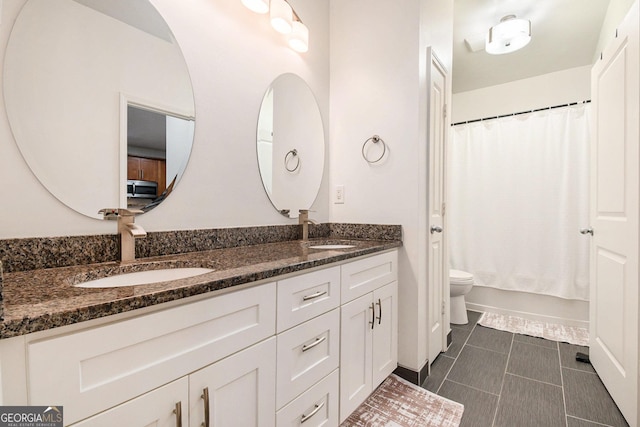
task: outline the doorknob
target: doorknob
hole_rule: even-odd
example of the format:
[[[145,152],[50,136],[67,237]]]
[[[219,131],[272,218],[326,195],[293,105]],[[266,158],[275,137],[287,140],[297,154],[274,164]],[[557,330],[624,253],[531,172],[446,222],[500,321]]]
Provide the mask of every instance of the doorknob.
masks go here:
[[[584,235],[589,234],[591,234],[593,236],[594,233],[592,228],[582,228],[584,229],[580,229],[580,233]]]
[[[436,226],[431,226],[430,230],[431,234],[436,233],[441,233],[443,231],[442,227]]]

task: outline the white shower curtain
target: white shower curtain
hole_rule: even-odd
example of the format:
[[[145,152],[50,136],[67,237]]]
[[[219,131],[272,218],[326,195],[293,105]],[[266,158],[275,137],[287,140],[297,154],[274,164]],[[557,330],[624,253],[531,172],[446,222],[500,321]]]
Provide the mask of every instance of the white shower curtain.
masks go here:
[[[589,106],[582,104],[503,118],[454,126],[450,154],[450,198],[448,207],[451,267],[475,274],[477,285],[550,295],[568,299],[589,300],[588,274],[589,252],[589,237],[579,234],[579,229],[589,225],[589,194],[588,190],[589,152]]]

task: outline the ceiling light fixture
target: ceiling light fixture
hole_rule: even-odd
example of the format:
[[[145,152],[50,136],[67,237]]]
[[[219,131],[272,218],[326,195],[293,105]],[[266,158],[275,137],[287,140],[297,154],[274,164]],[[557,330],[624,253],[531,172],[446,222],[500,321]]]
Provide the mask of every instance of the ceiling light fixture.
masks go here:
[[[490,28],[486,41],[485,48],[486,52],[490,54],[504,54],[513,52],[522,48],[530,42],[531,38],[531,21],[523,19],[517,19],[515,15],[507,15],[500,20],[500,23]]]
[[[309,47],[309,29],[302,21],[287,0],[241,0],[242,4],[252,11],[262,14],[270,12],[270,20],[273,27],[277,32],[287,35],[288,43],[291,48],[297,52],[304,53],[308,51]]]

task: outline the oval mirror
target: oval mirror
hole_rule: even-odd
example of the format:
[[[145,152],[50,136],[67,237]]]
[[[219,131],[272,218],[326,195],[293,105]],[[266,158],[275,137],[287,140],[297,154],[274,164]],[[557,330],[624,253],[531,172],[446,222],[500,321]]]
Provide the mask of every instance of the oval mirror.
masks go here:
[[[325,146],[323,125],[320,111],[313,93],[304,80],[295,74],[287,73],[276,78],[265,93],[260,110],[257,129],[257,157],[263,185],[274,207],[282,214],[295,219],[301,209],[310,209],[318,193],[323,175]]]
[[[12,132],[24,159],[39,181],[57,198],[72,209],[91,217],[102,218],[98,213],[100,208],[130,207],[148,210],[156,206],[172,191],[185,169],[193,141],[195,108],[189,73],[180,49],[165,21],[148,0],[29,0],[18,15],[10,36],[5,56],[4,83],[5,104]]]

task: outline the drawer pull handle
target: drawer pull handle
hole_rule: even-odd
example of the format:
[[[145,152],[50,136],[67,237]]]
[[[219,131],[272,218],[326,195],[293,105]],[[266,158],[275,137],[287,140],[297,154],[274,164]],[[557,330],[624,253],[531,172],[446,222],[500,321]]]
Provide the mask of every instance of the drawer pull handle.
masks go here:
[[[210,427],[210,419],[209,398],[209,391],[207,386],[203,390],[203,395],[202,393],[201,397],[204,401],[204,415],[205,421],[200,425],[203,427]]]
[[[320,409],[324,407],[325,403],[324,401],[319,404],[316,404],[315,407],[312,412],[307,415],[303,415],[300,421],[301,424],[305,422],[315,415]]]
[[[176,427],[182,427],[182,414],[181,401],[180,401],[175,404],[175,408],[173,412],[176,416]]]
[[[371,329],[374,329],[375,321],[375,308],[374,303],[371,303],[371,306],[369,307],[372,311],[372,320],[370,321],[371,327]]]
[[[381,299],[378,299],[377,306],[378,304],[379,310],[379,316],[377,318],[379,326],[381,323],[382,314],[382,310]]]
[[[305,352],[308,350],[309,350],[316,346],[325,341],[327,337],[325,336],[321,336],[323,337],[318,337],[314,342],[308,345],[304,345],[302,348],[302,351]]]
[[[308,295],[303,297],[303,301],[306,301],[314,299],[322,296],[327,294],[327,291],[319,291],[315,293],[310,295]]]

